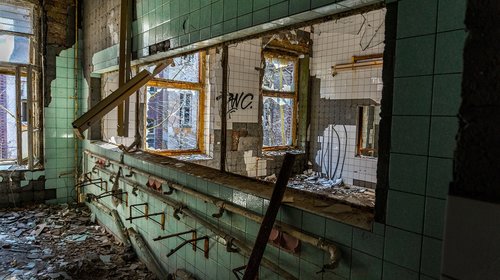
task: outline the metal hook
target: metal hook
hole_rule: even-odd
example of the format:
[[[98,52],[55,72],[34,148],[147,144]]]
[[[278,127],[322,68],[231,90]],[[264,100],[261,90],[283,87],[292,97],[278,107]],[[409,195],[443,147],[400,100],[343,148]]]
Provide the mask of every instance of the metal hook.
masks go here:
[[[174,189],[168,185],[168,191],[163,192],[163,194],[167,195],[171,195],[174,191]]]
[[[175,209],[173,213],[173,217],[177,220],[180,220],[181,219],[179,215],[180,212],[181,214],[182,210],[182,206],[180,207]]]
[[[126,174],[125,177],[132,177],[134,174],[135,173],[131,170],[129,170],[129,174]]]
[[[222,217],[225,211],[224,207],[223,209],[224,205],[223,205],[219,208],[219,212],[217,213],[212,214],[212,218],[213,217],[218,219]]]
[[[238,252],[238,248],[236,247],[232,247],[234,246],[233,243],[234,238],[232,238],[226,242],[226,251],[229,252]]]

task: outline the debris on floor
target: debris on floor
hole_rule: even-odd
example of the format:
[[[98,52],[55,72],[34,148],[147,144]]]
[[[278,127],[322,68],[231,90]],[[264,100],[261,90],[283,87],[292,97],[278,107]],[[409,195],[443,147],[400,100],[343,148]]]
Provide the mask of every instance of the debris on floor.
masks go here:
[[[373,189],[344,184],[341,180],[334,180],[324,177],[320,173],[310,170],[306,170],[303,174],[299,174],[289,179],[288,186],[289,187],[327,196],[339,200],[345,201],[355,205],[373,207],[375,206],[375,190]],[[264,178],[262,180],[275,183],[277,179],[274,174]]]
[[[55,279],[155,279],[154,275],[136,257],[130,248],[126,248],[102,227],[96,224],[92,223],[90,210],[84,206],[68,205],[53,206],[41,205],[37,205],[24,208],[6,209],[0,209],[0,279]]]

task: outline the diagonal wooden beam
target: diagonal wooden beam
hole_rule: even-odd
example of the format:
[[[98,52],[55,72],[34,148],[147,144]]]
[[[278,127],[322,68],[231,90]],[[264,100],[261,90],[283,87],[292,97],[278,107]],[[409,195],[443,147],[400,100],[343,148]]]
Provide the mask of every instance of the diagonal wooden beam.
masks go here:
[[[260,228],[244,274],[243,280],[254,280],[258,274],[259,267],[265,251],[269,238],[272,229],[286,190],[288,181],[291,175],[296,155],[290,153],[286,153],[280,172],[279,176],[274,188],[268,208],[264,217]]]
[[[171,58],[165,63],[159,64],[152,73],[146,70],[141,71],[141,72],[129,81],[102,100],[72,123],[75,133],[79,139],[84,139],[83,132],[120,104],[143,86],[172,62]]]

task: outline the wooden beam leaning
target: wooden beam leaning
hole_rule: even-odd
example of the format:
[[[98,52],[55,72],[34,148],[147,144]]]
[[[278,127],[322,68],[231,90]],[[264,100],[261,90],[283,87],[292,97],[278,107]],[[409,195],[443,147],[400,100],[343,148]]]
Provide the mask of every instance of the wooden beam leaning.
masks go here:
[[[83,132],[96,122],[98,121],[104,116],[142,87],[157,74],[170,64],[172,60],[170,59],[165,63],[159,64],[152,73],[146,70],[141,71],[141,72],[129,81],[102,100],[72,123],[74,131],[78,138],[84,139]]]
[[[128,58],[126,54],[127,32],[127,19],[128,7],[127,0],[121,0],[120,20],[119,55],[119,81],[118,86],[120,87],[126,83],[126,75],[127,71],[126,66],[126,59]],[[117,136],[128,136],[128,125],[124,125],[129,121],[126,117],[127,114],[125,113],[128,101],[130,101],[126,98],[118,105],[117,112],[118,116],[117,117],[118,122],[117,127]]]
[[[254,280],[258,274],[259,267],[267,245],[272,228],[274,224],[286,190],[288,181],[291,175],[296,155],[290,153],[286,153],[279,175],[279,176],[274,188],[268,208],[264,217],[260,228],[244,274],[243,280]]]

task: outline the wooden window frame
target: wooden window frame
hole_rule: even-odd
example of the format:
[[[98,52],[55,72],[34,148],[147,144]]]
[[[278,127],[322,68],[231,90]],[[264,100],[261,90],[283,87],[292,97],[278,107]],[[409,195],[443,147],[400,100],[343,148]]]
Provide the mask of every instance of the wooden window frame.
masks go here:
[[[147,123],[147,91],[144,92],[145,107],[143,117],[144,130],[143,135],[143,147],[146,152],[166,156],[186,155],[193,154],[201,154],[205,152],[204,141],[205,112],[206,74],[206,55],[205,51],[199,51],[199,71],[198,82],[189,82],[169,80],[168,79],[154,78],[147,83],[146,87],[151,86],[161,88],[168,88],[186,90],[195,90],[199,92],[198,111],[198,117],[196,121],[198,122],[197,131],[197,137],[198,149],[179,150],[164,150],[160,151],[152,150],[147,148],[147,130],[148,132]],[[184,54],[177,57],[181,57],[188,54]]]
[[[281,51],[275,50],[264,50],[262,56],[263,61],[265,62],[267,58],[283,58],[294,62],[294,91],[286,92],[267,90],[263,88],[263,75],[260,84],[260,89],[263,97],[270,97],[292,99],[294,103],[293,107],[292,118],[292,128],[291,145],[271,146],[262,146],[262,151],[272,151],[287,150],[291,149],[296,148],[297,144],[297,136],[296,138],[297,129],[298,93],[299,85],[298,87],[299,78],[298,80],[299,62],[299,58],[293,54]]]
[[[40,75],[41,69],[39,65],[41,63],[39,52],[39,36],[36,21],[39,17],[39,11],[35,4],[24,1],[19,2],[15,1],[8,1],[4,4],[30,9],[31,15],[32,32],[28,33],[18,32],[0,29],[0,35],[5,35],[23,37],[28,38],[29,42],[28,53],[28,63],[23,63],[0,61],[0,74],[12,76],[16,78],[16,98],[17,148],[17,157],[14,162],[10,162],[6,159],[0,160],[0,164],[14,164],[19,166],[26,165],[28,170],[37,170],[43,168],[43,127],[44,123],[43,110],[43,96],[39,89]],[[27,96],[26,103],[27,111],[26,122],[23,121],[21,113],[22,109],[22,105],[21,94],[22,94],[21,83],[21,78],[26,78],[26,84]],[[22,133],[27,131],[27,149],[27,158],[23,157],[22,145]]]

